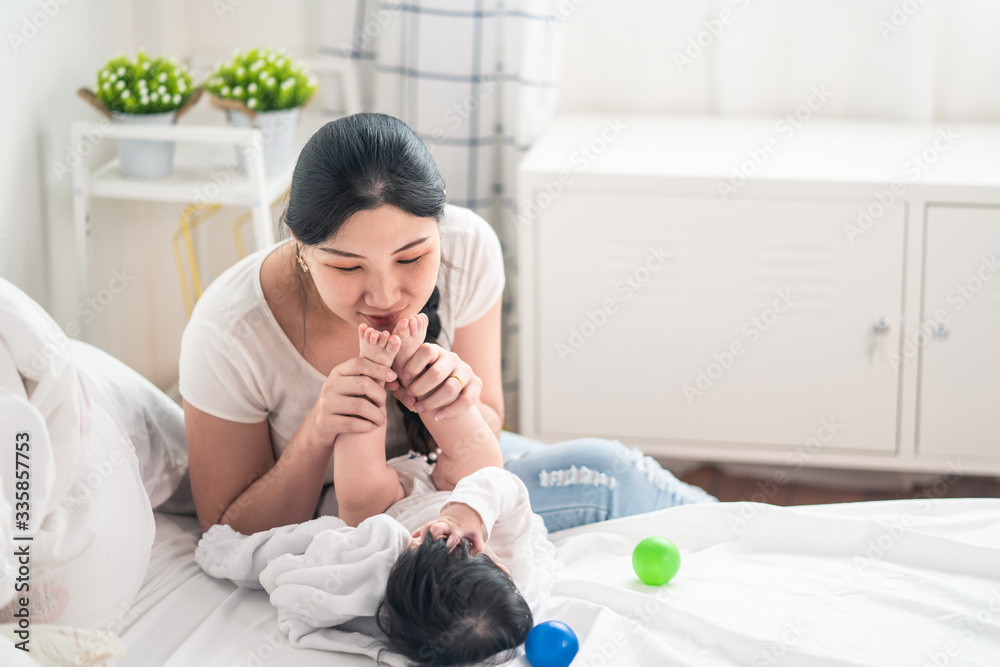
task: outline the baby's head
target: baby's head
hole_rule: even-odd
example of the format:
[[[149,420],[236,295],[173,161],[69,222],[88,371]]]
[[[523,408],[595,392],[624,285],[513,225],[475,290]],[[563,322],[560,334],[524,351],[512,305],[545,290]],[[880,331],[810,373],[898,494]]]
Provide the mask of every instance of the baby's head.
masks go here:
[[[386,636],[387,647],[419,665],[473,665],[497,655],[494,665],[510,658],[509,652],[523,644],[533,624],[532,613],[509,575],[484,554],[470,555],[468,542],[464,540],[449,552],[445,538],[433,540],[428,536],[420,545],[401,554],[390,572],[384,597],[375,616],[378,627]]]

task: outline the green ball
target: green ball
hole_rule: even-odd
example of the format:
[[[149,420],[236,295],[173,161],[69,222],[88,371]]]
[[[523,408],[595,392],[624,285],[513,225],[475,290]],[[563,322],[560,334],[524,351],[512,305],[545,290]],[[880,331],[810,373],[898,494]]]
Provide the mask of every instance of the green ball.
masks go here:
[[[633,568],[638,576],[645,584],[653,586],[663,585],[671,580],[677,573],[680,567],[680,553],[676,545],[671,541],[662,537],[654,536],[642,540],[634,549],[632,559]]]

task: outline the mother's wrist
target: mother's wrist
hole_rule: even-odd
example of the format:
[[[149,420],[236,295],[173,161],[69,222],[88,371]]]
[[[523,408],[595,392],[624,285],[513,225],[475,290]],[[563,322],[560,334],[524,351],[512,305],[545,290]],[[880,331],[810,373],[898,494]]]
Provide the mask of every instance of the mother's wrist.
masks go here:
[[[293,439],[298,438],[301,440],[303,446],[313,449],[324,448],[332,450],[336,439],[339,433],[332,432],[328,429],[324,431],[319,422],[319,412],[316,405],[310,411],[296,435]]]

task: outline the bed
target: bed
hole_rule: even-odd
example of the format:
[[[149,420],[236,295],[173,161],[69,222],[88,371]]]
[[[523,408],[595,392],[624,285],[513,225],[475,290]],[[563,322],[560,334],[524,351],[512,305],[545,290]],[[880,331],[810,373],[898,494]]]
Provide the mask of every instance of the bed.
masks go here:
[[[789,507],[746,502],[690,505],[552,533],[564,569],[559,573],[546,617],[569,623],[580,639],[580,651],[572,665],[807,665],[811,667],[870,665],[1000,665],[1000,499],[922,499]],[[156,536],[147,575],[123,628],[126,655],[115,664],[127,667],[153,666],[373,665],[369,657],[291,648],[277,629],[277,616],[265,592],[248,590],[206,575],[194,562],[193,555],[200,533],[194,517],[156,512]],[[631,570],[631,551],[639,539],[660,534],[676,542],[682,553],[681,572],[668,584],[659,588],[642,585]],[[528,665],[522,653],[510,664]]]

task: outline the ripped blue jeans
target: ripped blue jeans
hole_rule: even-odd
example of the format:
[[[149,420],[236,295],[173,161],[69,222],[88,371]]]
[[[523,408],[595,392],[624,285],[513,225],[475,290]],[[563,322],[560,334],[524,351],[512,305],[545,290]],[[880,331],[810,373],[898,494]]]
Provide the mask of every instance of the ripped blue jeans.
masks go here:
[[[528,489],[532,510],[544,518],[547,529],[551,532],[596,522],[687,504],[719,501],[715,497],[695,486],[682,482],[653,459],[636,448],[628,449],[618,441],[595,438],[583,438],[552,444],[541,443],[511,432],[502,431],[499,443],[503,454],[505,468],[519,477]]]

